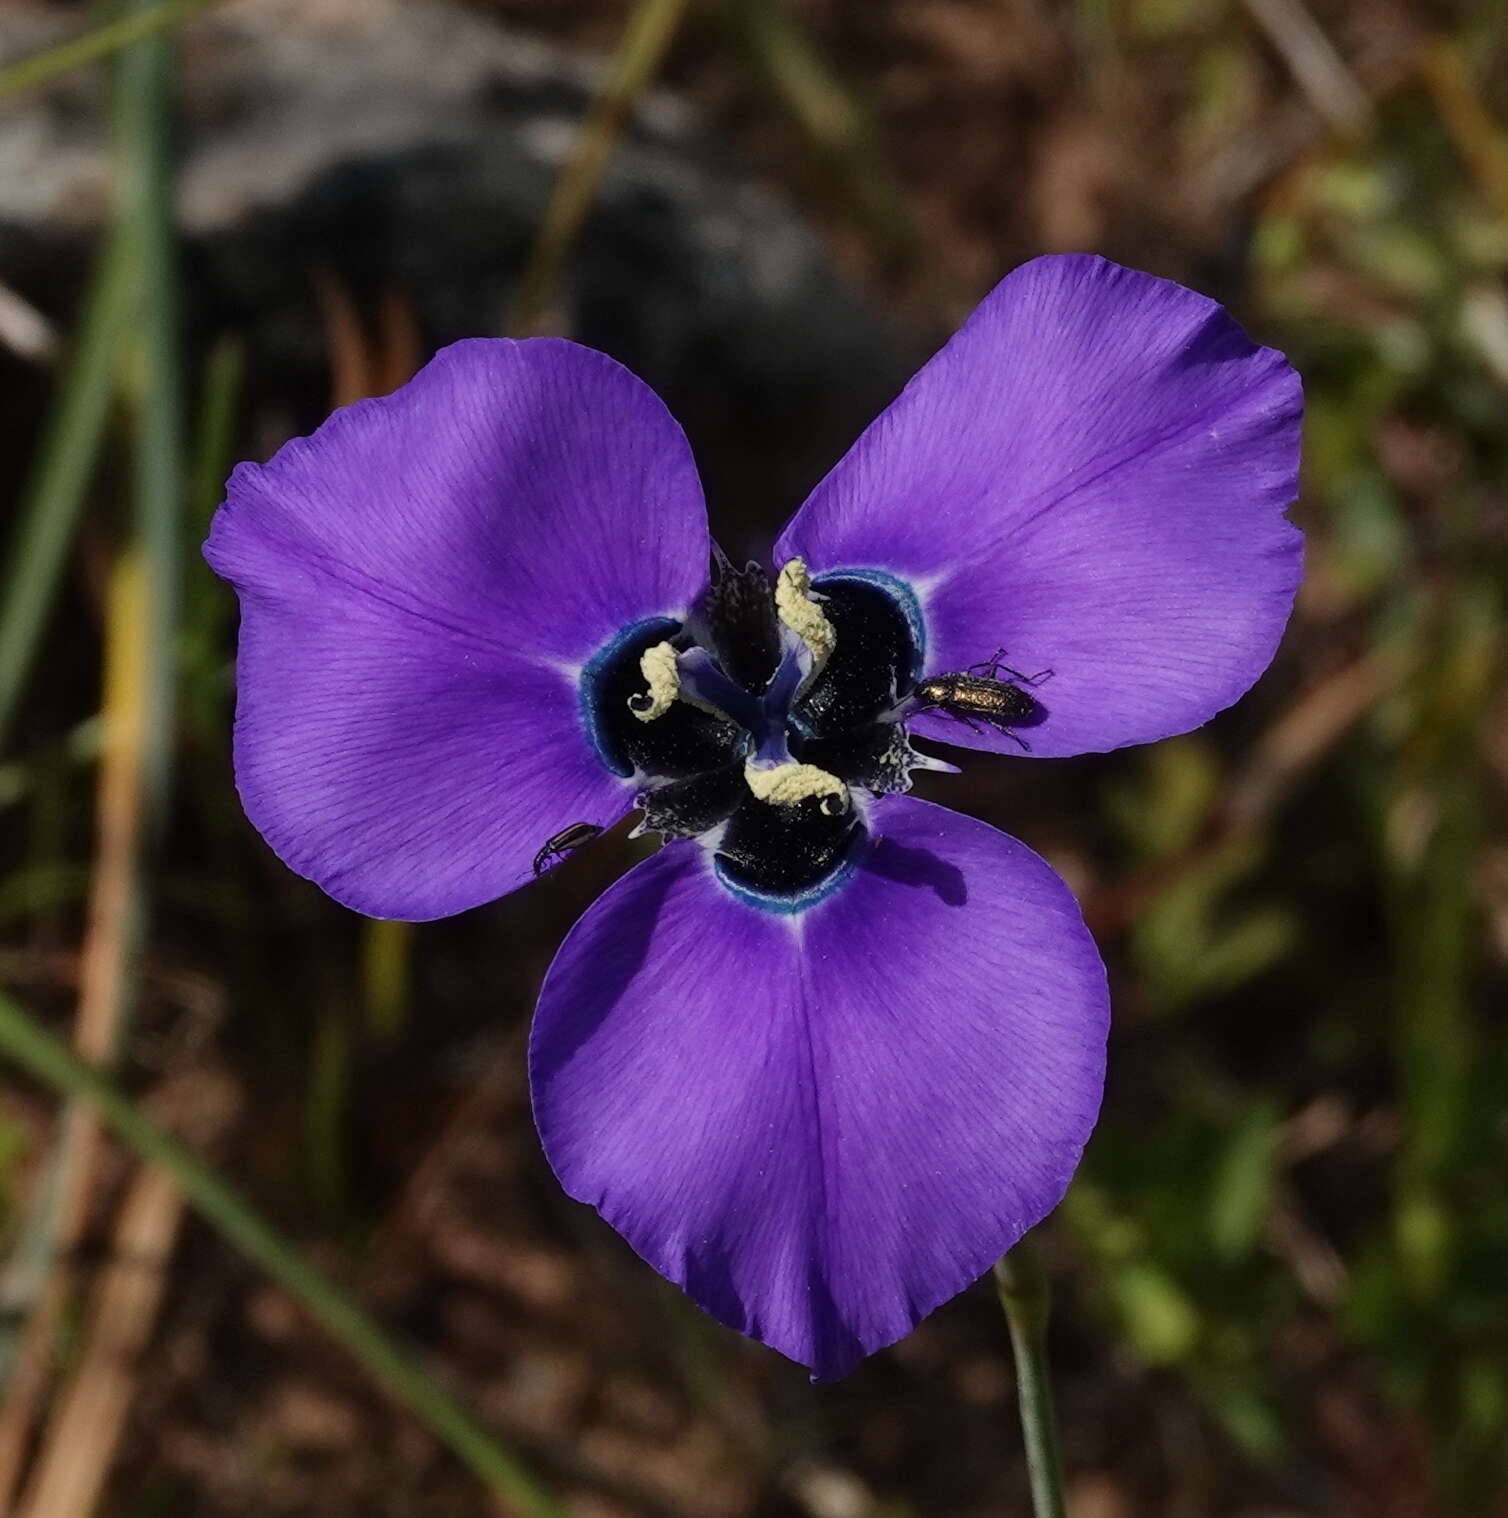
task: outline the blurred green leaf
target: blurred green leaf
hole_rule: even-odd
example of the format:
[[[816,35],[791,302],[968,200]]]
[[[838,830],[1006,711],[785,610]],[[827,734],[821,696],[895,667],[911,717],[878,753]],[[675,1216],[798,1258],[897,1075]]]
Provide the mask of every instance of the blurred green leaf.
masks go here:
[[[1282,1131],[1275,1106],[1260,1101],[1242,1113],[1215,1165],[1209,1216],[1210,1239],[1217,1253],[1228,1262],[1247,1256],[1257,1241],[1270,1204],[1274,1167]]]
[[[1170,1275],[1151,1263],[1134,1263],[1113,1273],[1109,1285],[1124,1317],[1127,1334],[1137,1351],[1152,1364],[1168,1364],[1183,1360],[1195,1349],[1201,1320],[1195,1306]]]

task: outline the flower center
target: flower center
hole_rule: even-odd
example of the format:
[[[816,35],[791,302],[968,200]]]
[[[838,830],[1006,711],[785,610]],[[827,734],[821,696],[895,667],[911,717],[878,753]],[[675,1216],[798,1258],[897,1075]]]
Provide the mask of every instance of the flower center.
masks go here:
[[[588,664],[581,683],[586,726],[604,763],[639,784],[640,830],[698,840],[712,853],[718,877],[733,892],[773,911],[795,911],[828,893],[843,877],[865,834],[867,798],[910,789],[910,770],[930,762],[911,748],[902,719],[914,700],[925,648],[920,613],[908,586],[872,570],[830,574],[813,581],[799,558],[783,565],[774,585],[757,563],[739,571],[720,558],[711,586],[686,625],[660,618],[630,627]]]

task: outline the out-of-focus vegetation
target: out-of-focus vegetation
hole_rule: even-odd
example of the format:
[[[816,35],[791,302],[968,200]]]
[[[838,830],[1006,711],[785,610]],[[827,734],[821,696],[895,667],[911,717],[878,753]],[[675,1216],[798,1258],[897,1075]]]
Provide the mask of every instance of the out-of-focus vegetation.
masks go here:
[[[925,352],[1009,264],[1050,247],[1090,247],[1215,292],[1305,375],[1307,584],[1278,664],[1246,704],[1204,730],[1151,749],[1056,765],[1002,761],[926,787],[1029,839],[1070,874],[1110,960],[1118,1016],[1106,1113],[1069,1200],[1045,1231],[1058,1287],[1055,1365],[1075,1518],[1508,1513],[1508,284],[1508,5],[1356,0],[707,0],[687,7],[663,74],[735,162],[800,206],[901,351]],[[470,1401],[571,1513],[808,1514],[824,1518],[1023,1514],[1005,1336],[986,1290],[970,1293],[840,1387],[822,1388],[699,1318],[555,1189],[536,1152],[520,1068],[528,1008],[555,941],[629,854],[613,840],[516,900],[419,931],[355,921],[273,862],[239,815],[228,766],[233,605],[193,555],[229,464],[313,425],[326,405],[392,386],[446,338],[411,274],[309,255],[304,317],[206,302],[168,211],[182,50],[214,46],[213,19],[112,58],[117,197],[79,281],[2,289],[0,378],[9,456],[0,466],[0,985],[187,1140]],[[483,1513],[482,1485],[183,1209],[173,1188],[40,1087],[15,1080],[0,1107],[0,1512],[62,1515]],[[752,415],[689,412],[730,544],[759,549],[846,439],[832,422],[854,399],[793,391]],[[569,48],[610,49],[631,13],[601,0],[495,0],[469,9]],[[592,294],[563,246],[531,275],[530,317],[572,327]],[[268,330],[325,355],[322,389],[268,369]],[[236,0],[268,26],[340,25],[340,6]],[[596,114],[610,147],[631,113]],[[791,498],[748,483],[754,458]]]

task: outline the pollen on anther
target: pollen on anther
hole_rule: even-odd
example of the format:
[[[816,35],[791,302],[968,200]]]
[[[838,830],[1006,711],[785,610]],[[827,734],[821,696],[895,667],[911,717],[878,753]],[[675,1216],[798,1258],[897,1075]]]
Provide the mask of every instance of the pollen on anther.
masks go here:
[[[824,805],[823,810],[834,816],[848,809],[850,798],[848,787],[840,778],[814,765],[792,762],[761,768],[750,764],[745,767],[745,780],[756,799],[776,805],[794,805],[809,798],[821,798],[824,802],[835,801],[839,808],[835,811]]]
[[[669,710],[679,694],[680,683],[676,652],[671,643],[666,641],[651,646],[642,653],[640,661],[641,672],[648,686],[648,693],[630,697],[629,708],[639,720],[646,723],[655,720]]]
[[[819,673],[836,646],[837,637],[836,630],[819,603],[810,594],[811,581],[805,561],[794,557],[782,567],[777,578],[775,593],[776,608],[781,621],[803,641],[811,652],[813,660],[812,678]]]

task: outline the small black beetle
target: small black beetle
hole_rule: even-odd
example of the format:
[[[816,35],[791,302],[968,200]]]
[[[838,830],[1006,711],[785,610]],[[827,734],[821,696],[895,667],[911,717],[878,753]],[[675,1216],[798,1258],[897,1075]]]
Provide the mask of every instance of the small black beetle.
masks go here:
[[[1037,701],[1018,685],[997,678],[1002,671],[1025,685],[1035,685],[1051,676],[1051,669],[1030,677],[1002,663],[1004,650],[1000,649],[990,660],[970,667],[967,671],[935,675],[918,682],[915,693],[920,704],[907,715],[914,716],[929,710],[941,710],[979,733],[981,722],[989,725],[1012,739],[1026,752],[1030,746],[1010,726],[1035,716],[1039,710]]]
[[[587,822],[578,822],[569,825],[550,837],[533,858],[533,873],[538,878],[552,862],[560,859],[599,836],[604,831],[600,826]]]

